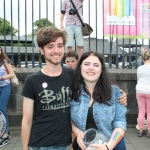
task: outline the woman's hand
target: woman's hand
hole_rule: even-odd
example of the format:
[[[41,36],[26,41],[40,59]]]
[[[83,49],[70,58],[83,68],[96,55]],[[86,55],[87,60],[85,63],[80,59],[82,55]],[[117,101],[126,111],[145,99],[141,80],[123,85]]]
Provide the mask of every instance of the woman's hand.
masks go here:
[[[84,138],[84,133],[85,132],[81,131],[77,134],[77,142],[79,146],[82,150],[85,150],[86,148],[86,147],[83,140]]]
[[[105,145],[99,144],[90,144],[89,147],[91,147],[95,150],[107,150],[107,147]],[[88,150],[88,148],[86,149]]]

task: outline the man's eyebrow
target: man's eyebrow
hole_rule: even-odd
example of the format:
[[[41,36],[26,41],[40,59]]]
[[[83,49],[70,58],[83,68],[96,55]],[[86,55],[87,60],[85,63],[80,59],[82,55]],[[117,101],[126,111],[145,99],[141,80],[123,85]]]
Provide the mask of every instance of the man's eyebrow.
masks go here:
[[[47,46],[51,46],[55,44],[50,43],[48,44],[47,45]],[[63,45],[63,43],[59,43],[56,45]]]
[[[63,45],[63,43],[58,43],[58,45]]]

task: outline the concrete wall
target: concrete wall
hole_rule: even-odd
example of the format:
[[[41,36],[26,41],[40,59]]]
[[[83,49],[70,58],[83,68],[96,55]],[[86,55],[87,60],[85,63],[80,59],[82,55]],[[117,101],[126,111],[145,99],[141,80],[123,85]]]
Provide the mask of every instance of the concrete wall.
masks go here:
[[[128,101],[127,110],[128,108],[127,117],[127,123],[130,124],[134,124],[138,123],[136,121],[138,111],[138,107],[136,99],[136,93],[135,89],[136,83],[136,69],[108,69],[109,74],[112,79],[116,80],[119,86],[124,89],[128,96]],[[29,68],[31,69],[23,68],[19,68],[16,73],[17,76],[20,84],[18,88],[12,88],[12,94],[11,94],[8,106],[9,122],[10,126],[16,126],[21,125],[22,113],[22,98],[21,93],[23,86],[25,78],[30,74],[31,74],[39,70],[38,68]]]

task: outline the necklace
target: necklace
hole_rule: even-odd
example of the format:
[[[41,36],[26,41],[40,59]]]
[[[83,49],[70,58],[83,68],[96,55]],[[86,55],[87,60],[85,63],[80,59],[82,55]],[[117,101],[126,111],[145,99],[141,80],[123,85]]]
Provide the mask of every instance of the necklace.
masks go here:
[[[44,67],[43,69],[46,74],[46,75],[50,77],[50,79],[58,89],[59,90],[58,94],[60,98],[61,94],[61,89],[60,88],[62,80],[62,74],[61,77],[60,82],[58,87],[57,85],[54,81],[48,74],[45,69]]]
[[[48,74],[45,69],[44,67],[43,69],[46,74],[46,75],[50,77],[50,79],[58,89],[58,91],[59,89],[58,96],[61,97],[61,89],[60,89],[62,81],[62,74],[61,77],[60,82],[58,87],[57,85],[54,81]],[[63,113],[65,113],[65,105],[64,103],[63,109]],[[62,71],[63,73],[63,70]]]

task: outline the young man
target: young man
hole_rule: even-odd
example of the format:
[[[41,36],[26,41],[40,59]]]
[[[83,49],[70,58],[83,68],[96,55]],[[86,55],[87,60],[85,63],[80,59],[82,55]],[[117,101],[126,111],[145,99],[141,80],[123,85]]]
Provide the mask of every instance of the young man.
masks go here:
[[[64,54],[64,48],[66,41],[67,36],[66,32],[60,30],[53,26],[48,26],[39,29],[37,35],[37,43],[40,49],[41,54],[44,56],[46,63],[46,67],[37,72],[33,74],[28,76],[25,81],[22,93],[23,97],[23,108],[22,131],[22,138],[23,150],[54,150],[52,149],[59,150],[70,150],[70,145],[72,141],[71,136],[70,106],[71,95],[72,91],[73,69],[66,68],[61,66],[61,62]],[[122,97],[122,101],[126,102],[126,93]]]
[[[74,44],[74,36],[75,38],[77,47],[77,51],[79,58],[80,58],[83,53],[83,41],[82,28],[81,23],[70,1],[71,0],[63,0],[61,12],[60,21],[60,29],[63,30],[64,30],[64,28],[63,23],[65,14],[66,14],[65,29],[68,35],[67,42],[66,46],[67,46],[68,51],[71,51]],[[82,12],[82,8],[83,2],[85,0],[73,0],[74,3],[77,9],[82,20],[83,20]]]
[[[37,43],[40,49],[41,53],[45,58],[46,63],[46,67],[35,73],[27,77],[24,86],[22,93],[23,97],[23,108],[22,131],[22,136],[23,150],[45,150],[46,148],[66,150],[69,150],[71,142],[71,133],[70,110],[71,90],[72,84],[73,70],[67,68],[61,67],[61,62],[64,55],[64,47],[66,43],[67,34],[63,31],[61,31],[57,28],[48,26],[49,27],[40,28],[37,34]]]
[[[70,51],[66,53],[64,59],[66,66],[75,70],[78,62],[78,54],[74,51]]]

